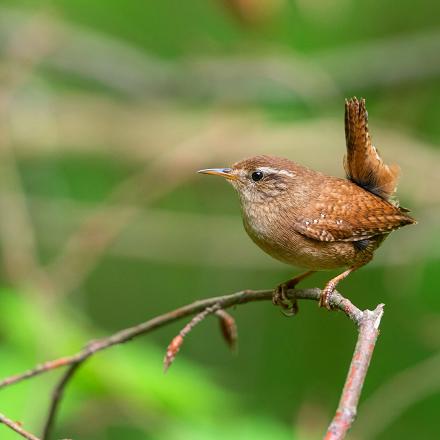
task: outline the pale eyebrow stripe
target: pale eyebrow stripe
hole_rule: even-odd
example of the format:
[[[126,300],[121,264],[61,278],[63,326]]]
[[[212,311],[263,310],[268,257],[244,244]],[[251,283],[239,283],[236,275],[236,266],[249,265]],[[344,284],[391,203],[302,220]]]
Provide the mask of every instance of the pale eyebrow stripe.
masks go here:
[[[258,170],[268,173],[276,174],[285,175],[292,177],[294,177],[294,173],[291,172],[286,170],[281,170],[269,167],[259,167]]]

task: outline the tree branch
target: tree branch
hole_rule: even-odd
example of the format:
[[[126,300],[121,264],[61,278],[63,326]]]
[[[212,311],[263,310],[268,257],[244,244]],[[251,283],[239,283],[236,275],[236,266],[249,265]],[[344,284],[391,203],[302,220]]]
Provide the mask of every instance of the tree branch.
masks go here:
[[[378,335],[380,322],[383,315],[383,304],[379,304],[374,311],[365,310],[358,326],[359,333],[353,356],[347,377],[336,413],[330,425],[324,438],[326,440],[336,440],[343,439],[353,423],[356,416],[358,403]]]
[[[20,424],[11,420],[4,415],[0,413],[0,423],[1,423],[7,426],[24,438],[28,440],[40,440],[39,438],[28,432],[23,429]]]
[[[120,331],[108,337],[89,342],[82,350],[73,355],[56,359],[37,366],[23,373],[8,377],[0,382],[0,389],[25,380],[65,366],[70,366],[56,386],[53,393],[49,412],[44,430],[43,440],[48,440],[54,423],[55,416],[66,386],[80,365],[96,353],[109,348],[115,345],[122,344],[170,323],[191,315],[198,314],[197,323],[192,321],[185,328],[191,328],[208,314],[234,306],[257,301],[272,300],[273,290],[263,290],[257,291],[245,290],[233,294],[200,300],[149,320],[140,324]],[[333,309],[343,311],[356,325],[359,331],[359,335],[347,378],[337,411],[324,440],[336,440],[343,439],[354,420],[357,406],[362,388],[378,335],[378,330],[383,311],[383,305],[379,305],[373,312],[368,310],[362,311],[337,292],[333,292],[328,302]],[[321,294],[320,288],[309,289],[289,290],[287,295],[291,298],[304,299],[318,301]]]

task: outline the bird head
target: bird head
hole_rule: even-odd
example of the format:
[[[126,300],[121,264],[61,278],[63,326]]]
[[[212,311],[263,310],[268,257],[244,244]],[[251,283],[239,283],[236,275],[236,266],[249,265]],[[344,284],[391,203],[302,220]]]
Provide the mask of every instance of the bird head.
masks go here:
[[[256,156],[239,161],[228,168],[217,168],[198,170],[199,173],[215,175],[221,176],[230,182],[238,192],[242,203],[269,203],[274,200],[279,200],[293,188],[298,180],[298,174],[302,171],[302,167],[287,159],[270,156]]]

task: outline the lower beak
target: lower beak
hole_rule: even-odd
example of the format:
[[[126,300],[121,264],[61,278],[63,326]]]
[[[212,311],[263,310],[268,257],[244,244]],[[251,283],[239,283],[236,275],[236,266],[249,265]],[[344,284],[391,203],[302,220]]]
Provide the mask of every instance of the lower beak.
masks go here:
[[[215,168],[211,169],[207,169],[199,170],[198,173],[216,175],[221,176],[227,179],[232,180],[237,180],[237,179],[236,175],[232,174],[232,169],[230,168]]]

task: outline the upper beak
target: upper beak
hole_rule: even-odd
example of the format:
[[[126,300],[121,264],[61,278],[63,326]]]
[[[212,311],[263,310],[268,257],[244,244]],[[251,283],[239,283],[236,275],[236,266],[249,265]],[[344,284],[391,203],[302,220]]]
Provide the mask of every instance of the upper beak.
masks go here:
[[[218,175],[230,180],[237,180],[237,179],[236,175],[232,174],[232,169],[230,168],[215,168],[211,169],[207,169],[199,170],[198,173],[209,174],[214,175]]]

